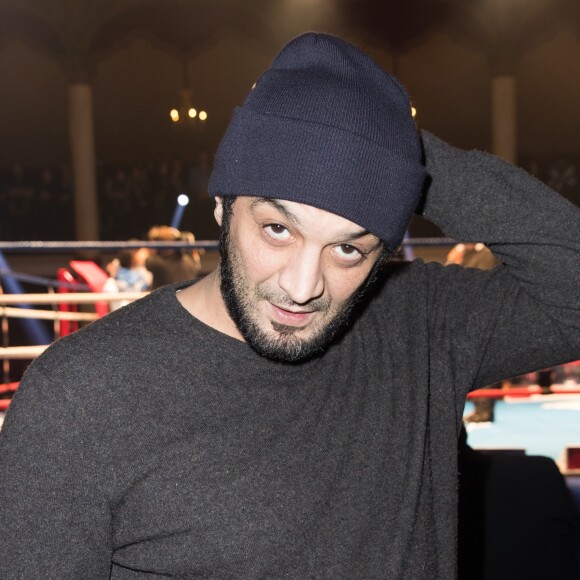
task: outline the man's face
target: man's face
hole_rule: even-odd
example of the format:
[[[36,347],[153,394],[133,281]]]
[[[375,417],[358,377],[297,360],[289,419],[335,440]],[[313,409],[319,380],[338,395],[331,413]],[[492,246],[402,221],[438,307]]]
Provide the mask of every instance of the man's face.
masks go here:
[[[351,221],[323,210],[294,202],[241,196],[236,199],[231,213],[224,211],[220,244],[222,257],[220,273],[221,290],[228,312],[245,340],[262,356],[287,362],[305,360],[323,351],[348,321],[353,307],[368,286],[366,281],[378,260],[383,257],[383,246],[379,239]],[[222,208],[218,205],[218,219]]]

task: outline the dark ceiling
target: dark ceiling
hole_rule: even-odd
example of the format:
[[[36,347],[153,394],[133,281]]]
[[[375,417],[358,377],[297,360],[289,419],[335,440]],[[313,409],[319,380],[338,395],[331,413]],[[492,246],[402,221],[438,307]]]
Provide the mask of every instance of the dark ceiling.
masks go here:
[[[67,120],[67,86],[74,81],[89,81],[94,89],[95,127],[99,161],[106,164],[147,162],[174,155],[186,156],[200,149],[213,150],[227,124],[232,107],[239,103],[257,76],[286,41],[304,31],[314,29],[339,34],[359,44],[405,84],[419,110],[419,124],[462,147],[490,147],[490,85],[494,73],[515,74],[518,84],[518,142],[522,161],[535,156],[580,155],[580,107],[580,2],[576,0],[279,0],[0,0],[0,71],[3,81],[0,91],[0,129],[3,136],[0,151],[0,166],[19,161],[36,164],[63,164],[68,157]],[[207,107],[210,117],[205,134],[179,135],[168,122],[167,111],[179,95],[182,63],[187,65],[195,98]]]

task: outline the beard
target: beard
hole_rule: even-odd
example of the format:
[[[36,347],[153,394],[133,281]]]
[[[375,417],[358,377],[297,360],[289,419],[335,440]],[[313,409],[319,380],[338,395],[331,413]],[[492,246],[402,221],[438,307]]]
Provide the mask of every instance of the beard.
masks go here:
[[[220,288],[227,311],[245,340],[257,354],[272,360],[289,363],[304,362],[322,354],[350,325],[356,307],[367,294],[377,277],[378,272],[386,257],[386,252],[383,252],[362,284],[348,299],[336,307],[329,298],[315,299],[308,303],[308,310],[314,313],[320,320],[318,325],[313,327],[309,336],[299,337],[302,328],[283,324],[275,321],[265,322],[271,326],[270,333],[260,325],[258,305],[262,300],[284,308],[294,308],[300,306],[283,293],[279,295],[261,283],[251,288],[245,277],[243,263],[231,241],[230,234],[231,205],[224,209],[219,245],[221,259],[220,264]]]

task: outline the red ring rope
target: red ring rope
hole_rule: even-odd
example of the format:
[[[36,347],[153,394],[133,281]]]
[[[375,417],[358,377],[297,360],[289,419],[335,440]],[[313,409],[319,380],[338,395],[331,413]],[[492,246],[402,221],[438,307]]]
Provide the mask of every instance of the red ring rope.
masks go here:
[[[580,394],[580,387],[569,388],[567,387],[554,385],[544,389],[538,386],[519,387],[515,387],[499,389],[492,389],[486,388],[476,390],[468,394],[467,398],[471,399],[483,397],[497,399],[505,397],[510,397],[525,398],[540,394]],[[17,390],[19,382],[10,382],[12,383],[0,384],[0,395],[5,394],[12,393]],[[0,399],[0,412],[8,409],[10,403],[10,399]]]

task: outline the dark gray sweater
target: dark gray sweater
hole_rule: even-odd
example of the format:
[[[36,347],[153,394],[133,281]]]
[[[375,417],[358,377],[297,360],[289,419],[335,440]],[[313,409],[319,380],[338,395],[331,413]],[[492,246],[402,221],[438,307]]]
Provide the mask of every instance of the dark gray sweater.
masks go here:
[[[417,262],[390,266],[349,331],[320,358],[300,365],[274,363],[258,356],[247,345],[205,326],[185,311],[175,297],[175,287],[164,288],[58,342],[30,367],[7,415],[0,441],[0,577],[5,580],[186,578],[451,579],[455,574],[456,510],[456,442],[467,390],[516,374],[580,357],[580,211],[526,174],[484,153],[457,151],[425,135],[427,166],[433,178],[424,213],[456,239],[486,242],[505,264],[489,272]]]

